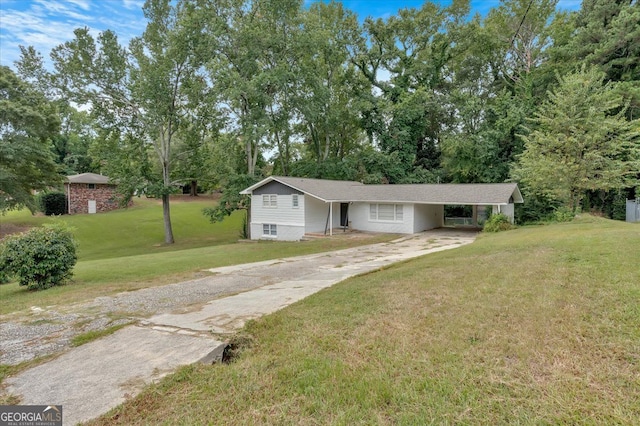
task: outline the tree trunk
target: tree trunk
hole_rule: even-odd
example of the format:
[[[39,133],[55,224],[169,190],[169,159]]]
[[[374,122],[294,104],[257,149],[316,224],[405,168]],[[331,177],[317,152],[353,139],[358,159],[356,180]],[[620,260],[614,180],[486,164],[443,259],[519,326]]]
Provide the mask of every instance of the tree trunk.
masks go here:
[[[330,150],[330,138],[328,133],[326,133],[325,136],[325,145],[324,150],[323,161],[327,160],[329,156]]]
[[[194,197],[198,196],[197,189],[197,180],[191,180],[190,185],[190,196]]]
[[[165,244],[174,244],[174,239],[172,230],[172,226],[170,216],[170,194],[163,194],[162,197],[163,214],[165,235]]]
[[[245,136],[245,150],[247,161],[247,173],[252,176],[254,175],[254,169],[252,166],[252,146],[251,142],[249,138]]]

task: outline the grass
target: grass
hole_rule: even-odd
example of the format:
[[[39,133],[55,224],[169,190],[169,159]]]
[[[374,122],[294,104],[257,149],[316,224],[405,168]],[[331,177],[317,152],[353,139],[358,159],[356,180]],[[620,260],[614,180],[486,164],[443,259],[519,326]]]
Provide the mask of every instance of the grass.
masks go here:
[[[114,333],[122,328],[131,324],[129,321],[128,323],[120,324],[106,328],[107,329],[94,330],[79,334],[75,336],[71,339],[71,346],[75,347],[83,345],[90,342],[109,335]]]
[[[164,237],[163,219],[160,201],[156,199],[134,198],[134,207],[93,215],[76,215],[57,217],[33,216],[26,210],[8,212],[2,219],[3,226],[38,226],[44,223],[63,221],[74,228],[74,235],[78,243],[78,256],[80,261],[134,256],[144,254],[163,253],[201,247],[232,243],[238,241],[242,215],[239,211],[222,222],[211,224],[202,213],[202,208],[215,206],[214,199],[202,197],[195,201],[184,201],[189,199],[182,197],[173,200],[171,204],[172,226],[176,243],[171,245],[163,245]]]
[[[640,414],[640,287],[638,278],[640,226],[588,217],[571,223],[525,228],[481,237],[475,243],[452,251],[436,253],[377,272],[345,281],[276,313],[249,323],[244,331],[253,341],[230,365],[186,366],[91,424],[438,424],[636,424]]]
[[[42,356],[14,365],[0,364],[0,405],[16,405],[20,403],[20,398],[12,394],[9,394],[2,392],[3,388],[3,382],[5,378],[18,374],[21,372],[56,358],[60,354],[53,354]]]
[[[8,213],[2,220],[2,225],[15,227],[36,226],[55,220],[63,220],[75,229],[74,234],[79,244],[78,262],[75,268],[72,283],[38,292],[29,291],[15,283],[0,285],[0,315],[25,310],[32,306],[46,306],[74,303],[126,291],[178,282],[204,276],[202,270],[221,266],[315,253],[390,240],[394,236],[384,235],[367,235],[357,239],[320,239],[301,243],[264,241],[257,243],[237,243],[241,221],[241,212],[232,215],[220,223],[210,224],[201,212],[204,207],[213,205],[211,200],[172,202],[172,220],[176,243],[172,245],[159,244],[163,239],[162,214],[159,202],[155,200],[137,199],[133,208],[101,214],[65,216],[61,218],[35,217],[24,211]]]

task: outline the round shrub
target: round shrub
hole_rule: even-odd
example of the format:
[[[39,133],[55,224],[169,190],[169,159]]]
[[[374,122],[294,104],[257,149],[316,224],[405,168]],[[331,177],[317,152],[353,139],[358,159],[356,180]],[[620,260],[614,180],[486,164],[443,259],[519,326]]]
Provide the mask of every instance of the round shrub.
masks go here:
[[[48,288],[64,284],[72,275],[72,270],[77,260],[75,242],[70,229],[61,224],[54,224],[32,229],[25,233],[7,236],[0,246],[0,271],[4,271],[8,275],[16,277],[19,281],[19,285],[24,286],[31,290]]]
[[[510,220],[506,215],[500,213],[498,214],[494,214],[485,222],[483,230],[485,232],[496,232],[508,230],[513,229],[514,227]]]
[[[64,215],[67,211],[67,207],[66,203],[67,201],[65,193],[59,192],[52,192],[40,195],[39,200],[40,208],[43,213],[48,216],[53,215]]]

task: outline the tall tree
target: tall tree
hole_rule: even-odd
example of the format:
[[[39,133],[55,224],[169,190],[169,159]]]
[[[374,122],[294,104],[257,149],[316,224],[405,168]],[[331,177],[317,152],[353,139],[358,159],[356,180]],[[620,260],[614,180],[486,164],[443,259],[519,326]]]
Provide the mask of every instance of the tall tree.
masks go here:
[[[443,8],[432,2],[427,2],[419,9],[400,9],[398,16],[392,16],[387,20],[366,18],[364,26],[367,40],[355,47],[353,62],[374,87],[380,91],[380,96],[371,99],[368,108],[362,111],[364,129],[376,139],[382,150],[388,153],[397,152],[409,174],[415,168],[432,171],[440,167],[440,142],[442,129],[451,120],[447,113],[445,95],[449,90],[450,81],[447,77],[447,70],[455,41],[451,36],[451,30],[462,23],[469,10],[468,1],[455,1],[448,7]]]
[[[452,66],[453,80],[450,101],[451,114],[456,118],[443,137],[443,165],[451,180],[459,182],[504,182],[509,176],[510,166],[522,152],[524,144],[520,134],[527,117],[531,117],[546,95],[546,88],[550,83],[549,70],[541,70],[548,56],[548,50],[559,36],[552,31],[553,23],[561,29],[555,8],[557,0],[503,0],[498,7],[491,10],[483,23],[478,16],[461,27]],[[552,70],[551,77],[556,78]]]
[[[513,171],[513,177],[522,183],[532,193],[548,199],[560,201],[573,210],[579,206],[586,190],[609,190],[626,187],[635,182],[640,170],[640,121],[630,122],[625,119],[626,107],[621,96],[617,94],[613,83],[604,83],[605,75],[595,68],[583,68],[579,71],[559,78],[559,85],[542,105],[532,122],[537,128],[524,138],[526,148]]]
[[[49,148],[51,139],[58,133],[60,124],[55,107],[44,95],[29,84],[17,77],[11,69],[5,66],[0,66],[0,214],[9,209],[26,206],[33,212],[36,207],[32,194],[32,190],[45,190],[62,182],[62,177],[58,173]]]
[[[303,51],[300,55],[296,88],[296,106],[302,121],[301,132],[306,143],[308,154],[318,162],[326,161],[329,155],[343,159],[358,142],[360,131],[355,100],[358,75],[349,60],[349,48],[360,36],[359,27],[355,15],[343,8],[342,4],[334,2],[326,3],[318,2],[312,4],[304,16],[304,24],[300,37],[299,48]]]
[[[52,55],[58,79],[67,90],[67,94],[76,102],[90,105],[93,113],[104,129],[111,129],[111,142],[120,144],[116,153],[138,153],[137,158],[119,156],[118,165],[112,168],[121,184],[129,183],[129,195],[136,189],[162,198],[165,238],[167,245],[174,242],[170,213],[170,193],[175,190],[171,177],[174,138],[189,115],[187,109],[191,105],[187,98],[187,88],[191,89],[200,69],[197,55],[193,54],[200,30],[197,20],[190,19],[192,10],[189,2],[179,1],[175,5],[169,0],[147,0],[143,8],[148,24],[142,36],[132,39],[128,48],[120,46],[114,33],[108,30],[100,34],[96,43],[87,28],[75,30],[75,39],[54,49]],[[155,169],[147,168],[149,148],[155,155],[158,173],[151,173]],[[131,161],[139,161],[140,168],[150,172],[119,175],[132,172]],[[116,160],[112,151],[111,160]],[[134,144],[129,149],[124,146]]]
[[[273,146],[273,141],[282,146],[286,143],[286,129],[290,114],[288,89],[293,79],[290,54],[292,35],[298,28],[296,22],[301,6],[301,0],[222,0],[215,2],[202,1],[199,5],[199,13],[205,25],[204,37],[209,59],[207,66],[211,78],[216,80],[221,96],[220,101],[227,109],[245,150],[246,168],[245,173],[253,176],[257,173],[256,167],[264,149]]]
[[[567,56],[585,63],[599,66],[606,74],[607,81],[623,82],[619,86],[620,90],[630,98],[630,104],[627,113],[628,119],[640,118],[640,3],[636,0],[585,0],[581,8],[575,15],[575,26],[573,36],[566,46]]]
[[[500,5],[489,12],[486,21],[485,25],[494,43],[499,62],[495,63],[495,71],[515,84],[527,76],[546,59],[546,49],[551,41],[548,27],[556,12],[556,7],[558,0],[501,0]]]
[[[79,111],[71,105],[54,83],[54,76],[45,67],[42,55],[31,46],[27,47],[20,46],[21,56],[15,63],[18,75],[46,97],[51,103],[55,105],[61,122],[60,133],[51,138],[51,147],[56,163],[61,166],[61,172],[68,175],[89,172],[95,172],[99,169],[88,152],[95,138],[95,133],[89,114],[83,111]]]

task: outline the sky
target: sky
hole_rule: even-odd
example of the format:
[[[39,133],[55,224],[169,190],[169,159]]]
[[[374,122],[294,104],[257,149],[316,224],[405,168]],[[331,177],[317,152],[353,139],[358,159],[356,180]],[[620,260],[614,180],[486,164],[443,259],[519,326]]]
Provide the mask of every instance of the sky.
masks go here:
[[[116,33],[121,43],[125,44],[133,37],[141,34],[145,27],[145,19],[141,10],[145,0],[0,0],[0,65],[13,66],[14,61],[19,58],[19,45],[33,46],[48,60],[49,52],[58,45],[73,38],[73,30],[80,27],[89,27],[95,37],[102,30],[111,29]],[[420,7],[425,0],[341,0],[345,7],[353,11],[362,19],[368,16],[376,18],[388,18],[402,8]],[[499,0],[471,0],[472,13],[479,12],[482,16],[490,9],[499,4]],[[559,0],[558,8],[569,10],[575,10],[579,8],[581,0]],[[432,0],[443,5],[449,4],[451,0]]]

